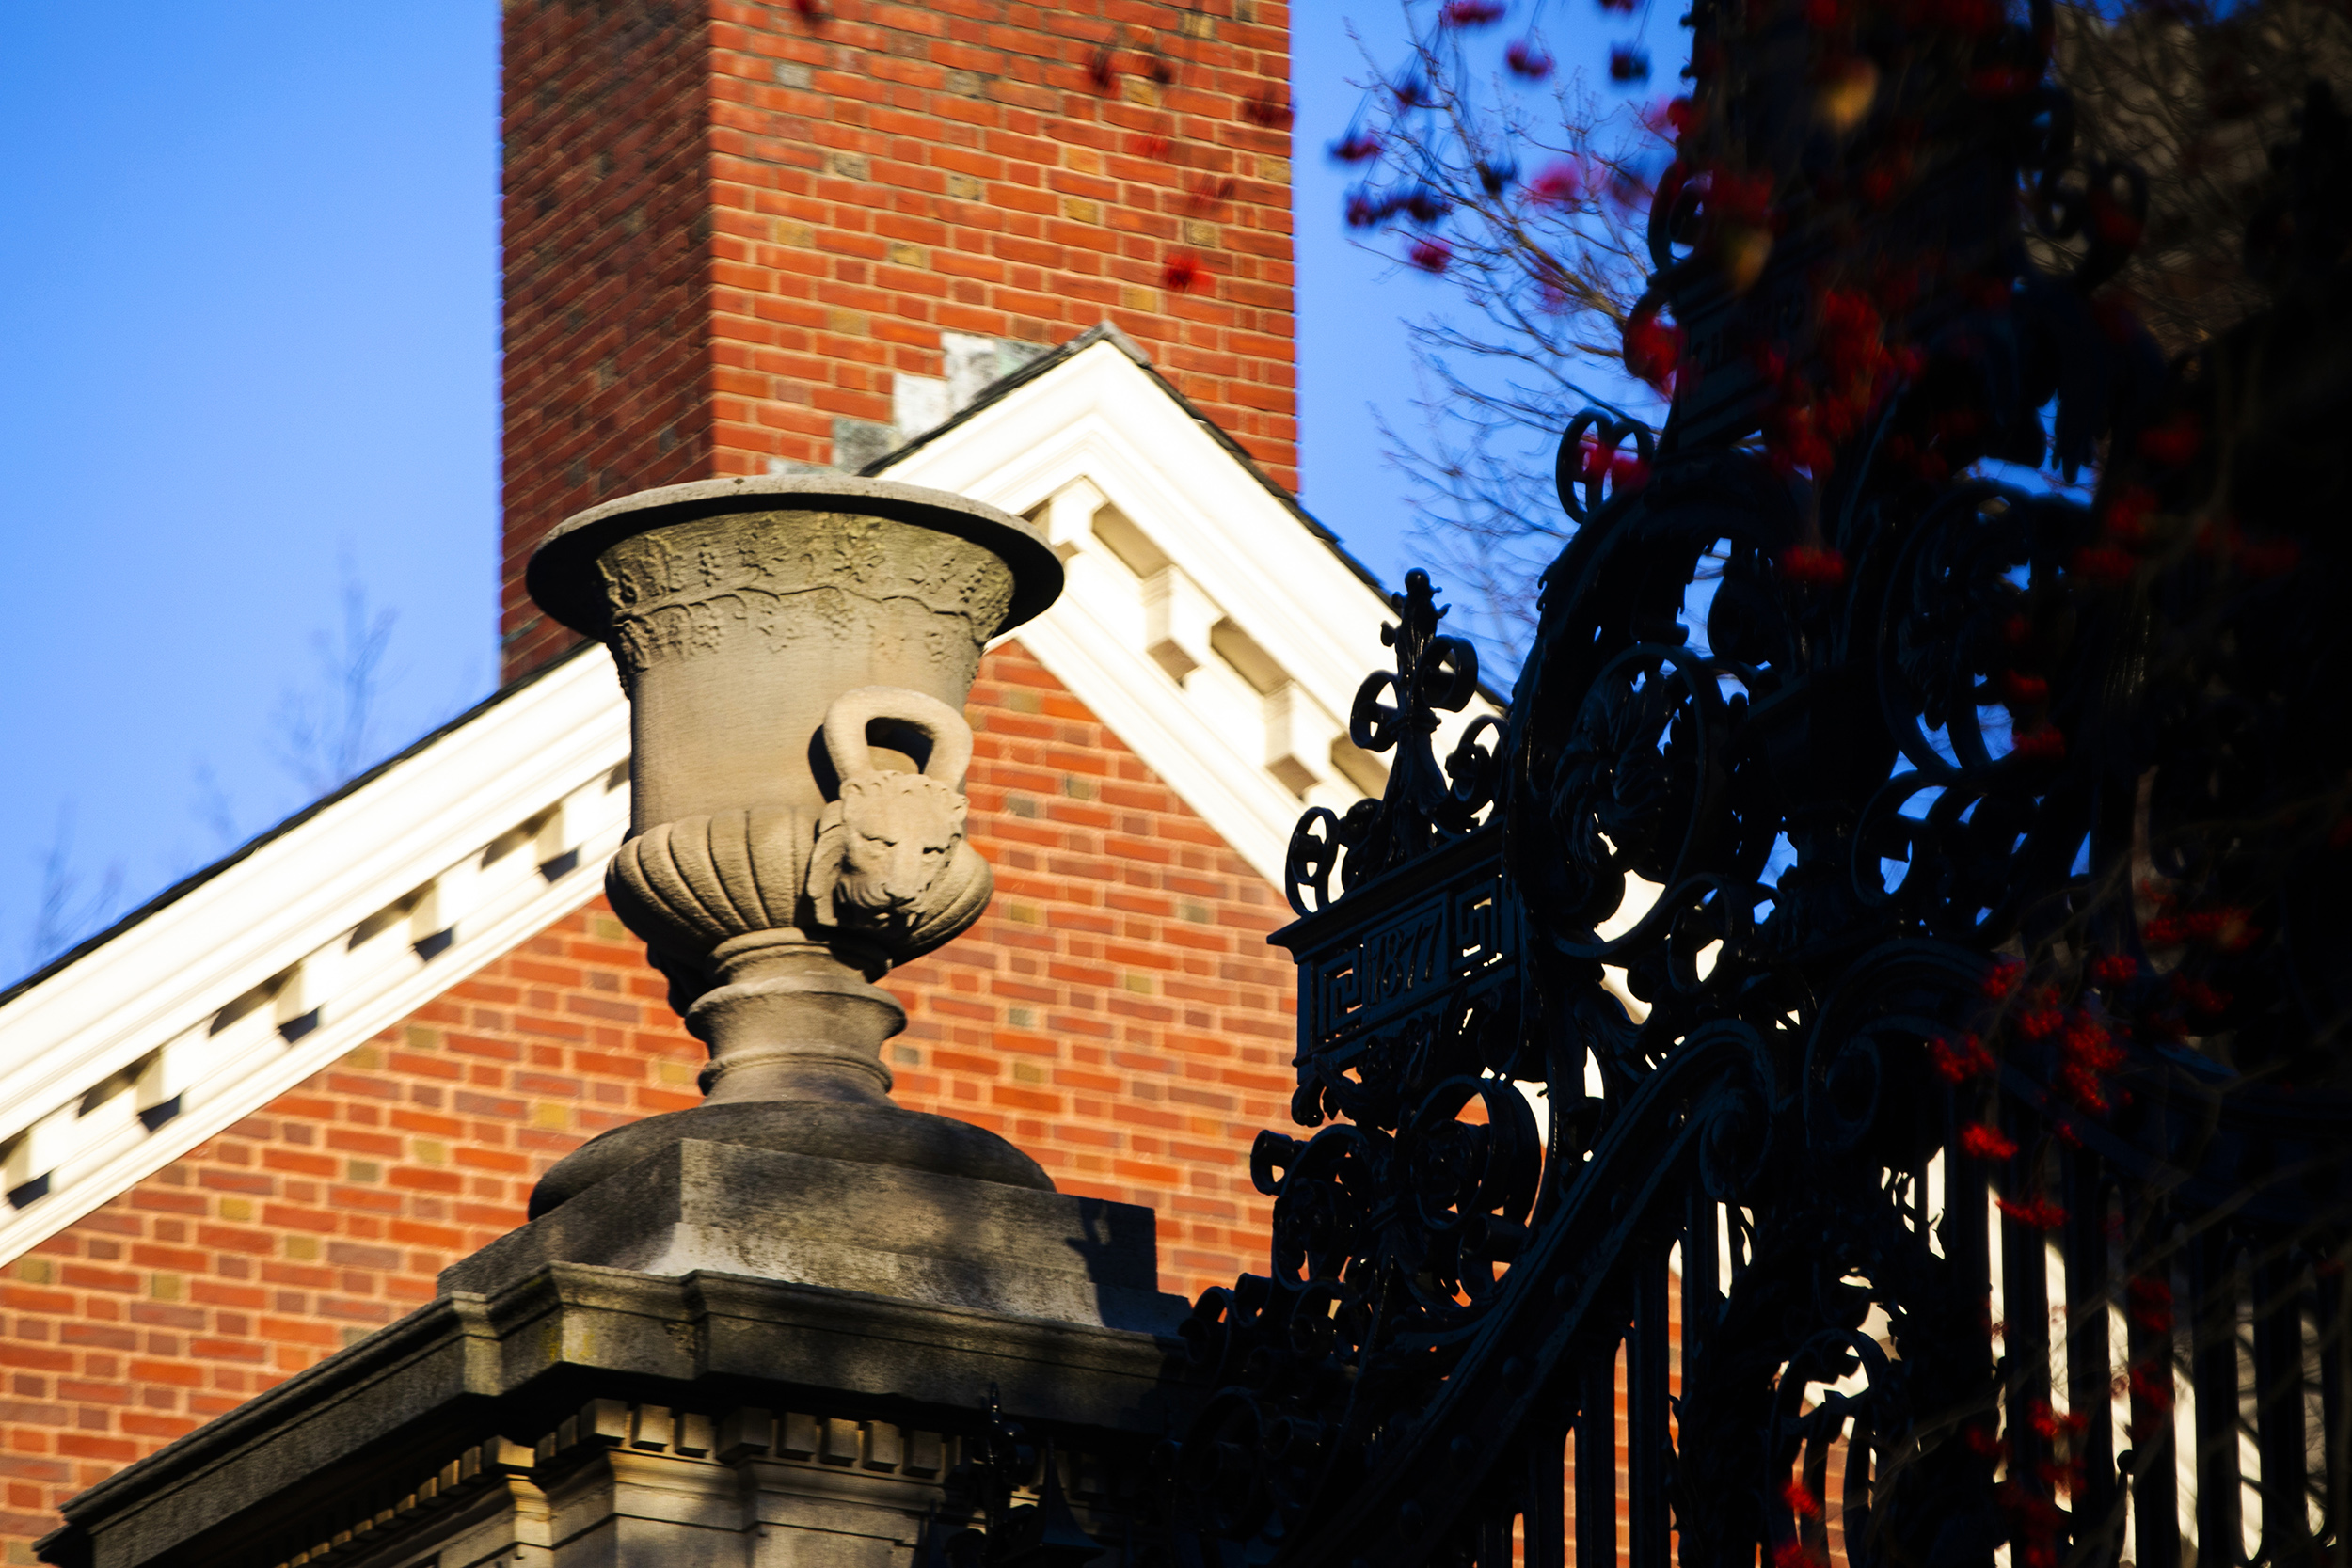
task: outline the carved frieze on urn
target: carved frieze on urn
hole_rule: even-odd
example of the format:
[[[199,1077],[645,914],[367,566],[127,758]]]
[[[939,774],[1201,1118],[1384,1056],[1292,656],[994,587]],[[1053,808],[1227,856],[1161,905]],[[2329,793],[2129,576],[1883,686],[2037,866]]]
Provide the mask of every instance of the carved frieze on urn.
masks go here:
[[[632,830],[607,875],[611,902],[671,982],[671,1001],[709,1050],[703,1105],[614,1129],[551,1169],[532,1198],[535,1214],[663,1147],[691,1137],[1050,1187],[1034,1162],[988,1132],[894,1105],[882,1046],[905,1025],[903,1007],[874,981],[967,929],[988,904],[993,878],[963,832],[973,736],[961,712],[987,640],[1041,611],[1061,589],[1061,564],[1037,531],[1016,517],[952,495],[883,481],[828,475],[698,482],[633,495],[578,515],[552,532],[532,560],[527,585],[546,612],[611,647],[632,705]]]

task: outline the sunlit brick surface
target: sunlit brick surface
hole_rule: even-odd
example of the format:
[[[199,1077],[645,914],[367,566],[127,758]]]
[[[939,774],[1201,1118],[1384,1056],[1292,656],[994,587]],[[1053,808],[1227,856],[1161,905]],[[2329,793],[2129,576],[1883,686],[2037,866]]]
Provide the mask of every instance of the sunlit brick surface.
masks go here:
[[[535,1175],[588,1135],[644,1115],[691,1104],[702,1048],[676,1026],[641,951],[598,900],[9,1267],[0,1280],[0,1471],[8,1488],[0,1531],[10,1561],[26,1561],[56,1502],[431,1298],[437,1270],[519,1222]],[[1016,643],[985,659],[969,711],[977,730],[970,832],[997,872],[996,901],[973,932],[885,982],[909,1005],[911,1027],[891,1048],[900,1102],[993,1127],[1041,1160],[1062,1190],[1151,1205],[1158,1211],[1163,1288],[1186,1294],[1263,1266],[1267,1204],[1248,1184],[1246,1151],[1258,1128],[1285,1124],[1292,1034],[1290,971],[1263,936],[1288,915],[1276,893]]]

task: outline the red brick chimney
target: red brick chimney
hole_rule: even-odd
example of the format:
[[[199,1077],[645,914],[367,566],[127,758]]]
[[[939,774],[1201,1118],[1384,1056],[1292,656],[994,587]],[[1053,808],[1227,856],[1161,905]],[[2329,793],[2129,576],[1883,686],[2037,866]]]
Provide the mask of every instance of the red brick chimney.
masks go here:
[[[1296,484],[1287,7],[1273,0],[1085,0],[1066,6],[965,0],[922,5],[857,0],[509,0],[504,18],[504,675],[515,678],[572,642],[523,593],[523,563],[552,524],[598,499],[663,483],[826,465],[854,469],[946,417],[998,373],[1105,319],[1121,327],[1174,383],[1285,485]]]

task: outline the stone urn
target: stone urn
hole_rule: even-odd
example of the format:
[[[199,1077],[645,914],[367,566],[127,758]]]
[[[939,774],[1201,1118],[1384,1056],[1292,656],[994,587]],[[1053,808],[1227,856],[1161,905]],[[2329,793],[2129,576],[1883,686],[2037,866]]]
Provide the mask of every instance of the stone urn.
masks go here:
[[[528,565],[527,587],[549,616],[610,646],[632,707],[632,830],[606,876],[610,902],[671,984],[671,1003],[709,1050],[700,1106],[628,1124],[590,1141],[550,1169],[532,1195],[533,1217],[647,1156],[690,1138],[1052,1190],[1036,1162],[988,1131],[895,1105],[882,1045],[905,1025],[903,1006],[873,982],[968,928],[990,900],[991,870],[964,837],[964,778],[974,741],[961,712],[987,641],[1041,612],[1061,591],[1062,566],[1040,532],[1017,517],[954,495],[885,481],[829,475],[703,481],[634,494],[572,516],[546,538]]]

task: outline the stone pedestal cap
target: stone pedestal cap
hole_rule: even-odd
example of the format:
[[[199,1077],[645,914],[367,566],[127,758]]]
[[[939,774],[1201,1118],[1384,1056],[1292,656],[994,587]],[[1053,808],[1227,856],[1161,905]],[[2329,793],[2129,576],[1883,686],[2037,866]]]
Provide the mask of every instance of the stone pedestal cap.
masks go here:
[[[702,480],[630,494],[575,515],[555,528],[534,551],[526,572],[526,588],[543,610],[572,630],[602,640],[610,630],[606,600],[594,567],[599,554],[621,539],[668,525],[748,510],[838,511],[895,519],[971,541],[998,555],[1013,573],[1014,590],[1002,622],[987,635],[1000,635],[1042,612],[1059,595],[1064,569],[1041,531],[1018,516],[952,493],[889,481],[829,473]]]
[[[1154,1213],[1148,1208],[927,1170],[691,1139],[668,1144],[442,1272],[441,1293],[498,1295],[554,1263],[577,1263],[676,1276],[701,1272],[772,1279],[959,1307],[1151,1332],[1172,1332],[1187,1307],[1183,1298],[1158,1291]]]

